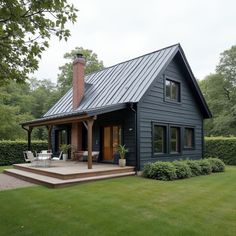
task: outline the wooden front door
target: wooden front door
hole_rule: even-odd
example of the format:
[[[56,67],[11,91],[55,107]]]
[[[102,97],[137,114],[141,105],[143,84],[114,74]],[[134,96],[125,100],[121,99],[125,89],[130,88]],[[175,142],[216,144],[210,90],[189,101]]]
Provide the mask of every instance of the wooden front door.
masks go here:
[[[121,126],[116,125],[112,126],[114,125],[110,126],[107,126],[103,127],[103,160],[106,161],[113,161],[114,159],[114,155],[116,152],[116,148],[120,143],[121,145]]]

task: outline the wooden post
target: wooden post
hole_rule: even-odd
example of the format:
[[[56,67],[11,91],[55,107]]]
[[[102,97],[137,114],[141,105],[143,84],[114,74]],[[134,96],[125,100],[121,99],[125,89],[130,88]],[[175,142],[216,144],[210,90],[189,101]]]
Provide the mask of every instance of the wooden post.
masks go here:
[[[52,127],[53,126],[49,125],[47,127],[46,125],[48,132],[48,150],[52,150],[51,139],[51,135]]]
[[[88,126],[87,130],[88,134],[87,136],[88,140],[88,169],[92,169],[92,129],[94,120],[92,118],[91,120],[87,120],[87,128]]]
[[[30,127],[29,128],[27,132],[28,132],[28,151],[32,150],[31,149],[31,137],[32,129],[34,128]]]

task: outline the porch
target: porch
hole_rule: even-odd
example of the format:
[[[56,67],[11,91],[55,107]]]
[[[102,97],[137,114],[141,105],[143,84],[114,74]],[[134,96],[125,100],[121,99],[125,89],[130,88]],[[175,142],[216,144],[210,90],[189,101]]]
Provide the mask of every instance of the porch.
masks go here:
[[[135,121],[135,114],[128,107],[124,109],[115,110],[107,110],[107,111],[97,115],[77,115],[73,116],[47,119],[41,119],[23,123],[22,126],[28,133],[28,150],[32,150],[31,145],[31,136],[33,128],[46,127],[48,132],[48,150],[52,150],[53,156],[59,156],[60,152],[60,146],[64,144],[70,144],[72,147],[71,153],[69,150],[70,160],[80,160],[78,153],[87,152],[87,156],[86,161],[88,169],[93,169],[94,162],[93,161],[93,151],[98,153],[97,161],[101,163],[118,164],[119,156],[117,152],[117,146],[120,144],[124,144],[129,151],[126,155],[126,164],[129,166],[136,166],[136,170],[137,168],[136,130]]]
[[[87,169],[87,163],[83,162],[67,161],[52,161],[51,165],[47,168],[43,167],[35,167],[30,164],[26,163],[22,164],[15,164],[13,169],[8,169],[3,172],[7,174],[33,183],[34,183],[46,186],[52,188],[56,188],[68,186],[83,182],[99,180],[110,178],[120,177],[124,176],[135,175],[134,166],[120,167],[114,164],[108,164],[94,163],[92,169]]]

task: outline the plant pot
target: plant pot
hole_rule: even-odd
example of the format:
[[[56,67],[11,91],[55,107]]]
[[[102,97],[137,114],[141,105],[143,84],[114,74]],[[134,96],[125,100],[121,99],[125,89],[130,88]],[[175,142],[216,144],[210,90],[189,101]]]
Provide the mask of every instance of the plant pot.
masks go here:
[[[121,167],[125,167],[126,165],[126,159],[119,159],[119,166]]]
[[[63,154],[63,161],[67,161],[68,157],[68,154]]]

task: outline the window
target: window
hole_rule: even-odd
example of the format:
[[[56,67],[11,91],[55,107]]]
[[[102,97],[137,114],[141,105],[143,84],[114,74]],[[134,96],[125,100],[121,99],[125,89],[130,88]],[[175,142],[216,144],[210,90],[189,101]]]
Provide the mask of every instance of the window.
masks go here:
[[[154,154],[157,154],[166,153],[166,126],[156,125],[154,125],[154,131],[153,138],[154,136],[153,145],[153,150]]]
[[[56,138],[55,142],[56,140],[55,146],[56,152],[59,152],[60,146],[63,144],[67,144],[68,142],[68,135],[67,130],[63,129],[64,130],[56,130]]]
[[[184,128],[184,148],[194,148],[194,129],[192,128]]]
[[[170,153],[179,153],[180,151],[180,128],[178,127],[171,127],[170,130]]]
[[[168,100],[177,101],[175,102],[180,102],[180,83],[176,82],[175,82],[171,80],[166,79],[165,82],[165,89],[166,91],[165,96]]]

